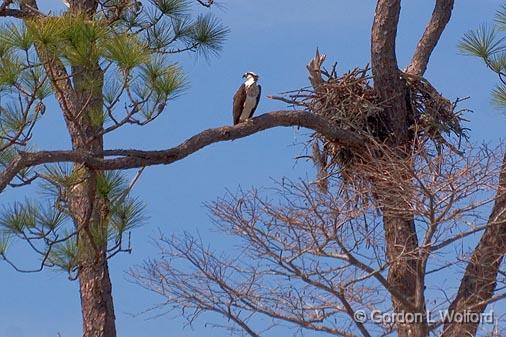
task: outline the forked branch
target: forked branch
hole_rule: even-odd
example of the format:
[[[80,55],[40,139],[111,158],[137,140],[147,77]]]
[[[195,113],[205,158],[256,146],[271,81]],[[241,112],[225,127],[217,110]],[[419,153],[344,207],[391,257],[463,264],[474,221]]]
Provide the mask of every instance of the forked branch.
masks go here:
[[[454,1],[455,0],[437,0],[430,20],[416,48],[410,64],[407,68],[406,72],[414,75],[423,76],[426,70],[430,57],[451,17]]]

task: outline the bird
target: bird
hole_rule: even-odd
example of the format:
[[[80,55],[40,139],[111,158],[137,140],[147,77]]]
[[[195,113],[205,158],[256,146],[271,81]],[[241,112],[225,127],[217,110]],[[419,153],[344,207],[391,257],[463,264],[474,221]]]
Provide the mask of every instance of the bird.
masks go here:
[[[257,82],[259,77],[256,73],[249,71],[242,76],[247,80],[239,87],[233,98],[233,119],[234,125],[250,120],[254,113],[258,105],[261,95],[261,86]]]
[[[68,8],[70,8],[70,4],[68,0],[63,0],[63,4]]]

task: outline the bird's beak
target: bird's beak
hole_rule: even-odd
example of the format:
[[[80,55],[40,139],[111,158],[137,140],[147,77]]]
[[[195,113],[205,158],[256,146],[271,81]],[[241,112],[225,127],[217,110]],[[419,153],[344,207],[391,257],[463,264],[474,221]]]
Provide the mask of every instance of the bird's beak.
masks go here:
[[[242,78],[246,78],[247,76],[247,74],[243,74],[242,77]]]

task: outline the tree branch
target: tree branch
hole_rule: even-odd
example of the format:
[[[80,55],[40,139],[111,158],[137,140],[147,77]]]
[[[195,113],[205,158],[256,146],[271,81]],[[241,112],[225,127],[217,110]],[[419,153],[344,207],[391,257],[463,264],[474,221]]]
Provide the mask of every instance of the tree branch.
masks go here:
[[[108,157],[120,157],[112,159],[104,159],[82,151],[55,151],[21,152],[13,159],[0,176],[0,193],[20,171],[29,167],[44,164],[60,162],[73,162],[82,163],[93,169],[104,170],[129,169],[155,165],[168,164],[178,161],[203,148],[214,143],[242,138],[270,128],[296,126],[307,128],[320,133],[332,141],[357,149],[363,148],[364,139],[352,132],[335,127],[324,118],[304,111],[278,111],[265,114],[255,118],[251,121],[233,126],[227,126],[209,129],[197,134],[175,147],[165,150],[151,151],[116,149],[118,150],[105,150],[101,155]]]
[[[26,1],[22,4],[20,9],[9,8],[9,6],[13,4],[13,0],[4,0],[0,7],[0,17],[11,17],[23,19],[44,15],[39,11],[35,0]]]
[[[214,4],[214,0],[197,0],[198,3],[203,6],[209,8]]]
[[[430,20],[416,48],[410,64],[407,68],[406,72],[414,75],[423,76],[426,70],[431,54],[435,48],[443,32],[451,17],[454,3],[454,0],[436,0],[435,6]]]
[[[28,17],[33,16],[27,11],[20,10],[18,9],[14,9],[6,8],[0,10],[0,16],[3,17],[25,18]]]
[[[379,0],[377,4],[371,36],[371,59],[374,73],[376,69],[375,82],[386,77],[392,77],[398,74],[398,70],[395,47],[397,29],[400,13],[400,0]]]
[[[467,310],[477,313],[482,313],[488,304],[488,300],[492,298],[494,294],[497,282],[497,277],[501,263],[506,252],[506,155],[505,153],[502,166],[494,205],[488,221],[488,225],[479,242],[475,248],[462,278],[458,292],[455,298],[449,307],[450,311],[462,311]],[[454,322],[446,322],[444,330],[443,337],[471,335],[475,335],[478,327],[478,323],[468,322],[461,324]]]
[[[386,124],[388,131],[391,135],[390,140],[395,143],[401,143],[406,141],[408,137],[407,110],[405,96],[405,86],[401,79],[396,56],[396,41],[397,29],[400,13],[400,0],[378,0],[371,35],[371,63],[375,90],[381,100],[388,103],[382,116]]]
[[[411,110],[408,106],[406,98],[407,88],[405,81],[401,78],[396,55],[396,39],[401,7],[401,0],[378,0],[371,35],[371,60],[374,88],[378,96],[385,106],[381,114],[381,119],[385,125],[384,142],[395,150],[412,143],[410,128]],[[415,311],[395,298],[391,298],[395,312],[414,312],[423,315],[425,311],[424,302],[424,279],[418,252],[418,240],[415,224],[414,214],[410,214],[410,202],[396,196],[406,195],[406,191],[394,185],[384,187],[373,181],[381,196],[376,198],[382,210],[386,245],[387,259],[389,263],[388,278],[391,287],[404,294],[407,299],[417,307]],[[397,324],[397,336],[427,336],[427,324],[423,322],[405,322]],[[399,171],[399,180],[409,175],[410,168],[406,167]],[[406,155],[402,151],[398,151],[397,155],[400,159]],[[401,169],[403,160],[392,158],[394,162],[398,161]],[[402,209],[404,213],[398,213],[394,209]]]

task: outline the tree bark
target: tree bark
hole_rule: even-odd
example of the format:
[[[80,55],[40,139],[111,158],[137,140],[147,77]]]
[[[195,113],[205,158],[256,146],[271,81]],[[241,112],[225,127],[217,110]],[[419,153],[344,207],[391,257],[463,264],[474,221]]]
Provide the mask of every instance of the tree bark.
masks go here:
[[[78,275],[83,323],[83,337],[116,337],[112,289],[107,260],[108,202],[97,193],[97,176],[99,171],[77,162],[72,170],[83,180],[69,191],[68,196],[69,209],[77,231]],[[103,136],[96,137],[103,130],[103,124],[93,117],[102,112],[103,106],[102,90],[104,83],[104,75],[98,64],[86,66],[72,66],[71,71],[72,77],[60,60],[48,53],[43,46],[36,46],[37,52],[51,81],[57,101],[61,107],[74,150],[81,153],[87,153],[97,158],[103,158]],[[98,4],[97,0],[73,0],[70,10],[83,13],[91,19],[95,12]],[[26,12],[37,10],[36,0],[27,0],[20,7],[21,11]]]
[[[408,139],[408,115],[405,97],[406,97],[406,88],[405,83],[401,80],[396,55],[396,42],[397,29],[400,12],[400,0],[379,0],[377,4],[371,35],[371,61],[374,83],[374,87],[381,100],[385,102],[384,112],[382,115],[383,121],[387,128],[387,136],[388,142],[395,146],[400,144],[404,144]]]
[[[155,165],[167,165],[183,159],[207,146],[220,142],[242,138],[275,127],[304,127],[318,132],[333,141],[355,149],[363,149],[365,139],[349,130],[341,129],[329,122],[325,118],[303,111],[276,111],[253,118],[250,123],[242,123],[235,126],[224,126],[205,130],[189,138],[177,146],[167,149],[150,151],[134,149],[123,149],[105,150],[97,156],[85,151],[72,150],[66,151],[53,151],[21,152],[14,158],[0,175],[0,192],[4,190],[21,170],[38,165],[62,162],[72,162],[84,164],[88,167],[97,170],[116,170],[145,167]],[[104,159],[104,157],[117,157],[112,159]]]
[[[371,60],[374,83],[374,87],[381,100],[386,103],[382,116],[383,121],[387,129],[386,142],[391,145],[393,150],[399,149],[398,153],[400,161],[405,157],[403,147],[409,144],[409,113],[405,98],[407,89],[405,84],[401,79],[396,56],[396,38],[401,6],[400,0],[378,0],[371,35]],[[405,305],[406,301],[401,301],[393,296],[392,301],[395,313],[401,316],[408,313],[423,316],[425,312],[424,288],[423,273],[421,273],[418,252],[418,240],[413,215],[409,212],[410,206],[403,200],[398,198],[395,184],[390,188],[378,187],[378,200],[382,209],[386,243],[387,257],[389,263],[388,278],[389,284],[399,292],[403,293],[408,302],[413,303],[414,309]],[[397,323],[396,328],[398,337],[426,337],[428,333],[427,321],[418,319],[415,323]],[[406,210],[401,213],[392,210],[401,208]]]
[[[111,282],[108,269],[107,257],[109,204],[105,197],[97,193],[97,175],[101,172],[80,164],[75,164],[74,171],[84,177],[83,182],[75,187],[71,195],[71,210],[78,233],[77,241],[79,258],[79,266],[78,271],[83,322],[84,337],[115,337],[116,333]],[[102,91],[104,83],[104,75],[98,64],[90,67],[77,66],[72,68],[74,89],[77,97],[77,105],[80,112],[74,115],[78,117],[79,133],[71,132],[74,148],[79,151],[85,151],[99,157],[103,155],[103,136],[96,137],[104,127],[97,115],[102,115],[103,100]]]
[[[454,4],[454,0],[436,0],[435,6],[430,20],[418,44],[410,64],[407,68],[406,72],[415,75],[421,76],[425,73],[430,57],[451,17]]]
[[[493,298],[500,265],[506,252],[506,153],[501,168],[501,172],[493,209],[489,218],[488,225],[484,233],[476,247],[467,266],[457,294],[449,308],[449,312],[462,312],[467,311],[471,313],[482,313]],[[478,323],[468,322],[464,323],[450,322],[446,322],[444,326],[442,337],[475,336],[479,325]]]
[[[116,333],[111,281],[109,275],[107,257],[107,224],[106,213],[100,210],[105,208],[106,204],[97,196],[96,187],[96,172],[82,166],[76,165],[74,170],[84,175],[83,182],[75,187],[70,198],[70,207],[78,233],[77,243],[78,247],[78,275],[83,323],[83,337],[115,337]]]
[[[107,260],[104,254],[99,260],[89,265],[81,266],[79,274],[81,304],[83,320],[83,329],[85,337],[112,337],[116,336],[115,319],[112,296],[112,287],[109,275]]]

